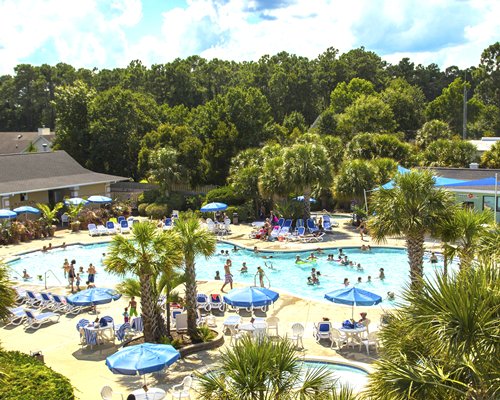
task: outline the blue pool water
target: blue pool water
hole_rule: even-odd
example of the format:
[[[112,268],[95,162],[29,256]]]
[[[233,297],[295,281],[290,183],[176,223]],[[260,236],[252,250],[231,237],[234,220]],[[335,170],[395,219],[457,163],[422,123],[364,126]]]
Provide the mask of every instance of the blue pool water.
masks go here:
[[[322,300],[326,292],[343,287],[343,278],[348,278],[351,284],[357,284],[358,277],[362,277],[358,287],[377,293],[385,300],[388,291],[393,291],[397,295],[408,281],[409,269],[406,251],[402,249],[386,248],[374,248],[369,252],[363,252],[356,248],[344,248],[344,253],[356,263],[361,263],[364,271],[358,271],[355,267],[343,266],[336,262],[326,262],[327,254],[339,254],[337,249],[325,249],[323,254],[316,253],[318,259],[315,263],[295,264],[295,258],[298,253],[304,260],[311,252],[263,252],[255,254],[251,251],[241,249],[236,252],[232,251],[233,245],[218,242],[216,254],[208,259],[200,258],[196,262],[197,280],[212,280],[217,270],[224,276],[223,266],[228,256],[216,255],[222,251],[228,250],[235,282],[254,284],[257,267],[262,266],[267,276],[266,285],[270,283],[270,287],[280,289],[300,297]],[[82,266],[85,272],[81,274],[82,287],[86,280],[86,271],[90,262],[97,267],[96,286],[108,286],[121,282],[121,277],[106,273],[102,265],[103,253],[107,252],[108,243],[83,246],[79,245],[69,246],[65,249],[54,249],[47,253],[35,252],[22,255],[19,259],[8,264],[12,271],[11,276],[19,281],[24,268],[32,278],[29,282],[35,284],[44,284],[46,275],[48,287],[66,284],[62,267],[65,259],[75,259],[77,267]],[[313,267],[321,273],[319,285],[307,286],[307,279]],[[442,262],[432,266],[427,258],[424,262],[424,272],[429,276],[433,276],[435,270],[442,269]],[[243,261],[247,263],[249,273],[239,273]],[[380,268],[384,268],[386,277],[383,281],[378,278]],[[391,305],[389,301],[384,300],[383,306]],[[372,277],[372,282],[367,282],[368,275]],[[40,275],[42,280],[37,279]]]
[[[303,363],[304,367],[312,369],[316,368],[325,367],[330,371],[335,379],[338,379],[337,384],[349,385],[356,393],[364,389],[368,382],[368,373],[362,369],[342,364],[313,361],[304,361]]]

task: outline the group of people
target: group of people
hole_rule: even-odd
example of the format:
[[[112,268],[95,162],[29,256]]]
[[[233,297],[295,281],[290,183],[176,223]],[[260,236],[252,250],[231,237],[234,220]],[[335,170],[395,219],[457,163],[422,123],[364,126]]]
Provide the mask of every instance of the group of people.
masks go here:
[[[64,278],[68,279],[68,283],[71,288],[71,292],[74,293],[76,285],[76,291],[81,291],[81,276],[84,272],[84,267],[82,266],[79,267],[77,273],[76,266],[76,260],[72,259],[69,263],[67,258],[65,259],[63,264]],[[95,287],[95,276],[97,272],[95,266],[91,262],[87,269],[87,279],[86,281],[87,289]],[[103,253],[103,257],[106,255]]]
[[[225,293],[224,288],[229,284],[231,289],[233,289],[233,275],[231,271],[232,265],[232,261],[228,258],[224,265],[224,282],[220,292]],[[260,265],[258,266],[255,275],[259,280],[260,287],[265,287],[265,283],[264,279],[268,277],[265,272]],[[248,267],[244,261],[240,270],[239,271],[240,273],[245,274],[249,272]],[[217,270],[214,279],[217,280],[222,280],[219,272]],[[267,266],[267,263],[264,264]]]

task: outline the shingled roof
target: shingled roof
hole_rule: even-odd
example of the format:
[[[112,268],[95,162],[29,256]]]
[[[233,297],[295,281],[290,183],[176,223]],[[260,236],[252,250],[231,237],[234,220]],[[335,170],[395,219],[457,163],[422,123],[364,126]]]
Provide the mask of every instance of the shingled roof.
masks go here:
[[[56,151],[50,152],[15,154],[0,155],[0,195],[32,192],[80,186],[129,180],[129,178],[93,172],[83,167],[75,160],[64,151]]]
[[[42,135],[38,132],[0,132],[0,154],[7,154],[20,153],[25,151],[31,143],[34,143],[38,138],[42,137],[46,139],[47,141],[52,142],[56,135],[52,133],[47,135],[47,134]]]

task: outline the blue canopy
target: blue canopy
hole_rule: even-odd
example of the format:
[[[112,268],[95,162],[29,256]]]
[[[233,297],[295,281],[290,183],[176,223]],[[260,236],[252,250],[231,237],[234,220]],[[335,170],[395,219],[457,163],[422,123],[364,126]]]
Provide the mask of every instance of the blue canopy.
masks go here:
[[[12,211],[14,211],[17,213],[24,213],[39,214],[40,212],[40,210],[34,207],[28,206],[22,206],[17,208],[16,208]]]
[[[266,288],[256,287],[246,287],[242,288],[234,289],[224,296],[224,302],[235,307],[261,307],[270,305],[276,301],[279,297],[278,293]]]
[[[204,205],[200,210],[203,212],[213,212],[226,210],[228,207],[228,205],[224,203],[214,202]]]
[[[154,372],[159,371],[171,365],[180,358],[180,354],[175,348],[170,345],[146,343],[126,347],[106,358],[106,364],[111,371],[116,374],[129,375],[141,375]]]
[[[382,297],[376,294],[353,286],[338,289],[328,293],[324,297],[328,300],[339,304],[352,305],[352,318],[354,313],[354,306],[370,306],[378,304],[382,301]]]
[[[397,169],[398,173],[403,174],[410,172],[410,170],[399,165],[398,164]]]
[[[493,175],[493,177],[490,177],[476,180],[468,181],[464,181],[457,183],[449,183],[445,185],[442,186],[446,187],[459,187],[476,186],[480,187],[485,186],[494,186],[496,183],[496,179]]]
[[[17,215],[17,213],[13,211],[6,209],[0,209],[0,219],[6,219],[15,218]]]
[[[304,202],[302,201],[304,201],[304,196],[298,196],[292,199],[298,201]],[[309,198],[311,199],[309,199],[311,203],[316,203],[317,201],[317,200],[311,197]]]
[[[77,197],[73,198],[65,199],[64,202],[65,205],[72,205],[87,204],[88,202],[87,200]]]
[[[111,203],[112,201],[112,199],[108,197],[99,195],[93,195],[88,198],[88,201],[94,203],[102,204],[107,203]]]
[[[109,303],[120,298],[121,294],[117,293],[115,290],[106,288],[92,288],[90,289],[84,290],[69,296],[67,298],[68,303],[77,306],[92,306]]]
[[[435,186],[437,187],[451,184],[462,183],[465,181],[461,180],[453,179],[449,178],[445,178],[437,176],[434,176],[433,178],[435,182]],[[394,180],[392,180],[381,186],[385,189],[390,189],[394,188]]]

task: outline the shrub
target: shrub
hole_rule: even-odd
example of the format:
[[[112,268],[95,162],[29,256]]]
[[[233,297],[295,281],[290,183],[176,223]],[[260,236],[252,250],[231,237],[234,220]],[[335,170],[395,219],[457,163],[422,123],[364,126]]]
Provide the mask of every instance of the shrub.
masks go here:
[[[32,357],[20,352],[14,351],[0,351],[0,364],[8,375],[8,384],[4,385],[0,385],[0,398],[4,400],[29,400],[33,399],[56,400],[64,399],[71,400],[75,398],[71,384],[69,379],[51,369]]]
[[[195,195],[193,196],[189,196],[185,198],[186,204],[186,209],[196,210],[200,210],[203,200],[203,196],[199,195]]]
[[[198,334],[200,338],[203,342],[208,342],[212,340],[216,337],[216,333],[213,331],[207,326],[202,325],[197,328]]]
[[[138,205],[138,212],[140,216],[146,216],[146,209],[149,205],[149,203],[142,203]]]
[[[146,214],[146,216],[156,219],[160,219],[164,217],[169,215],[169,208],[167,204],[152,203],[147,206],[145,210]]]
[[[185,198],[182,194],[178,193],[171,193],[168,199],[168,204],[171,210],[185,210],[185,207],[186,203]]]
[[[157,201],[161,196],[160,192],[157,188],[153,190],[149,190],[145,191],[141,194],[138,197],[138,203],[153,203]]]
[[[225,203],[229,205],[239,205],[244,203],[245,199],[242,197],[237,195],[234,190],[231,186],[224,186],[212,190],[207,193],[206,198],[206,203],[216,202],[220,202]]]

